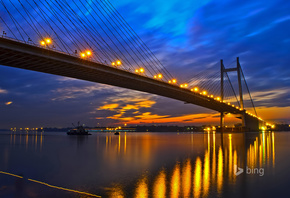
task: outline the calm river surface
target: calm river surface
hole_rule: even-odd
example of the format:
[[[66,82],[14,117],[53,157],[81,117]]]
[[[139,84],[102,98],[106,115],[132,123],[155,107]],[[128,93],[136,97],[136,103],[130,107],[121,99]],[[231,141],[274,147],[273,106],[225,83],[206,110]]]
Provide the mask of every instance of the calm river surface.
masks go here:
[[[42,197],[46,198],[79,197],[93,197],[80,192],[85,192],[103,197],[173,197],[290,197],[290,133],[284,132],[246,133],[226,133],[222,136],[218,133],[122,133],[118,137],[112,133],[94,133],[90,136],[85,137],[67,136],[66,133],[42,132],[0,132],[0,172],[0,198],[21,197]],[[235,164],[238,171],[239,175],[235,174]],[[11,173],[23,177],[21,178],[6,173]],[[54,186],[48,186],[40,182],[44,182]],[[70,189],[77,190],[74,192],[68,190]]]

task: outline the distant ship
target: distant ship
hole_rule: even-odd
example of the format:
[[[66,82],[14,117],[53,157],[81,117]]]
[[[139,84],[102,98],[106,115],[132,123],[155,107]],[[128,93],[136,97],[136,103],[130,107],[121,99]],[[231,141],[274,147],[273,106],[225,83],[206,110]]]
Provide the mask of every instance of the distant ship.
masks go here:
[[[76,127],[73,125],[75,127],[74,129],[70,129],[67,133],[67,135],[90,135],[92,134],[88,133],[87,129],[86,131],[85,129],[81,124],[80,126],[78,121],[78,126]]]

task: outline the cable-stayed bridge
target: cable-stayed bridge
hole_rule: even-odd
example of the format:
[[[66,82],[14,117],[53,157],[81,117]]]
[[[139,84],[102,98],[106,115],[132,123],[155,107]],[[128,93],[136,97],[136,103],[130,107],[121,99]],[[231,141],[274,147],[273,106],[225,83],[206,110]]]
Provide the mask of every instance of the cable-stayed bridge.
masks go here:
[[[245,80],[238,58],[234,68],[225,68],[222,61],[219,64],[220,71],[208,76],[196,76],[185,83],[180,84],[178,79],[174,78],[159,60],[113,6],[109,1],[74,1],[70,3],[66,0],[60,1],[22,1],[0,0],[0,6],[6,15],[0,15],[0,20],[3,33],[0,39],[0,65],[30,70],[69,77],[126,88],[159,95],[204,107],[221,113],[221,129],[224,124],[224,115],[228,113],[236,114],[242,121],[242,130],[257,131],[263,120],[257,116],[247,112],[244,106],[242,84],[242,77]],[[237,72],[239,91],[239,101],[228,75],[232,70]],[[253,106],[252,98],[249,94]],[[226,97],[228,92],[229,98]],[[248,87],[245,83],[248,92]]]

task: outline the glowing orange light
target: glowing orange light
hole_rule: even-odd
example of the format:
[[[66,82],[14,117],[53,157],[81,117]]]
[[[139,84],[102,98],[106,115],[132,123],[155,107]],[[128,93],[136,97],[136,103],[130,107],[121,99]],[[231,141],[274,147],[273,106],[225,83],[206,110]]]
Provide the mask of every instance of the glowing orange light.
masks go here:
[[[205,95],[207,94],[207,91],[203,91],[202,94]]]
[[[155,80],[157,77],[155,74],[154,76]]]
[[[86,54],[84,53],[82,53],[80,54],[82,58],[86,57]]]
[[[198,87],[194,87],[194,89],[192,89],[196,92],[200,90],[199,89]]]
[[[137,69],[134,70],[136,71],[134,72],[139,73],[139,70]]]
[[[167,82],[171,84],[173,82],[170,80]]]
[[[117,65],[121,65],[122,64],[120,60],[117,60],[116,63]]]
[[[184,84],[184,87],[188,87],[188,84]]]
[[[158,78],[161,79],[163,77],[162,74],[158,74]]]
[[[50,44],[51,43],[51,39],[47,38],[46,41],[47,44]]]
[[[215,98],[219,101],[222,99],[219,97]]]
[[[92,52],[88,50],[87,52],[86,50],[86,55],[90,56],[91,54],[92,56]]]
[[[45,41],[41,41],[40,44],[44,46],[45,45],[46,45]]]
[[[142,68],[139,69],[140,73],[143,73],[145,70]]]
[[[117,64],[114,62],[111,63],[113,67],[114,66]]]

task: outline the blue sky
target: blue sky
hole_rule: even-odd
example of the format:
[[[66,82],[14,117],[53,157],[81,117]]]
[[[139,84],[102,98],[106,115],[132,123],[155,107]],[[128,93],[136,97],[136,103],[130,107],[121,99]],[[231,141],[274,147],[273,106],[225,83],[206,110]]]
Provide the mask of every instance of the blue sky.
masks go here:
[[[119,1],[111,0],[112,3],[162,62],[168,70],[180,79],[186,80],[192,78],[194,74],[202,70],[217,70],[219,60],[224,59],[226,67],[233,66],[232,62],[239,56],[245,74],[259,114],[268,121],[281,123],[290,121],[290,117],[288,113],[290,109],[290,71],[289,67],[290,59],[289,55],[290,49],[290,1],[267,1],[263,0],[249,1],[185,1],[169,0],[137,1],[127,0]],[[69,126],[71,122],[80,121],[91,126],[130,123],[139,124],[137,123],[200,124],[207,124],[217,121],[215,112],[192,105],[185,105],[181,102],[157,96],[110,86],[18,69],[0,66],[1,77],[0,82],[0,128],[16,127]],[[0,27],[5,28],[1,22]]]

